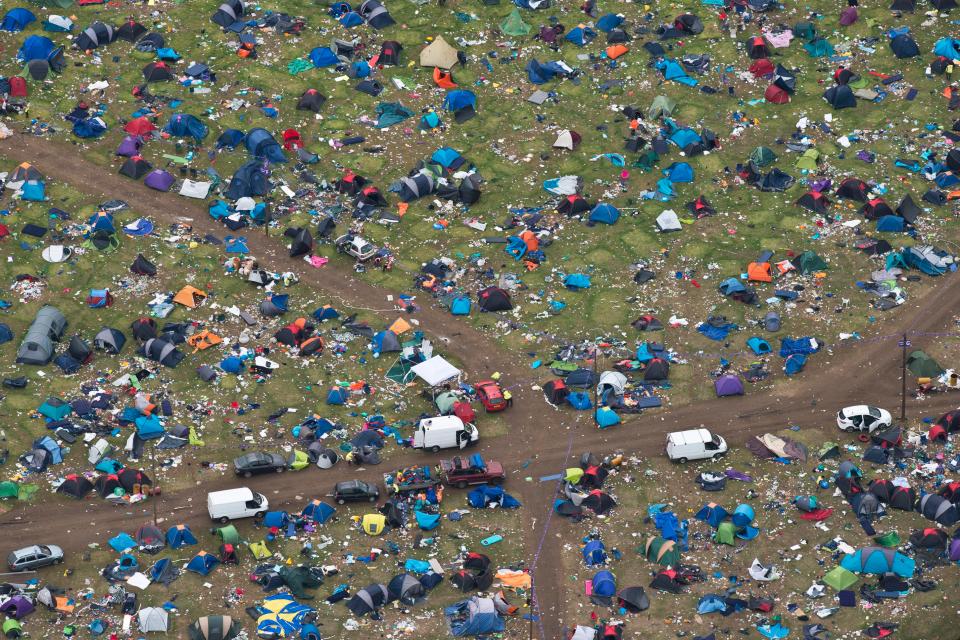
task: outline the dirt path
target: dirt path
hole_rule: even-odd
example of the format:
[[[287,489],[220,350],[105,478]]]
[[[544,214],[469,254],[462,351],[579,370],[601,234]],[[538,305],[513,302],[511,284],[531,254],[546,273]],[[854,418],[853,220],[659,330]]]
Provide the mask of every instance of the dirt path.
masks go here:
[[[459,358],[472,379],[498,369],[511,381],[523,381],[514,394],[517,402],[509,414],[510,435],[481,440],[481,450],[488,458],[501,460],[511,473],[507,487],[525,503],[519,515],[530,522],[525,541],[532,562],[540,619],[538,629],[541,640],[559,639],[563,627],[577,622],[562,619],[565,594],[558,534],[571,526],[549,517],[557,483],[537,481],[542,476],[560,472],[585,450],[604,453],[617,449],[641,455],[659,455],[667,431],[706,424],[739,446],[748,436],[795,425],[805,429],[825,427],[830,440],[835,411],[842,405],[864,402],[893,407],[899,392],[899,353],[893,340],[856,341],[812,358],[804,373],[781,390],[648,412],[608,431],[597,431],[586,415],[553,410],[530,385],[538,377],[518,358],[493,346],[490,338],[444,311],[427,305],[414,315],[428,335],[444,344],[441,349]],[[46,175],[98,198],[120,198],[134,204],[137,211],[164,225],[187,218],[198,233],[222,236],[226,231],[208,216],[205,206],[174,194],[157,192],[80,159],[78,149],[66,143],[32,137],[17,136],[0,142],[0,154],[14,160],[32,162]],[[152,518],[152,504],[117,507],[98,500],[94,502],[37,505],[17,509],[0,520],[0,532],[14,528],[24,539],[45,536],[55,521],[57,530],[68,534],[55,541],[76,552],[104,534],[133,529]],[[271,269],[295,271],[302,284],[322,290],[333,302],[374,311],[388,324],[400,313],[385,300],[390,292],[357,279],[351,268],[334,261],[317,270],[288,257],[283,241],[252,232],[247,238],[252,253]],[[882,335],[953,330],[953,310],[960,308],[960,280],[945,276],[921,298],[912,299],[877,329]],[[346,467],[338,466],[338,474],[307,470],[311,491],[305,490],[303,474],[280,474],[244,482],[269,496],[281,508],[299,509],[306,499],[326,493]],[[202,530],[209,526],[204,501],[205,492],[237,485],[237,480],[229,476],[200,477],[197,490],[163,495],[159,508],[167,523],[187,522]],[[911,415],[939,413],[960,404],[960,398],[948,395],[908,403]],[[412,451],[391,459],[390,468],[434,459]],[[350,475],[376,481],[385,469],[374,467]]]

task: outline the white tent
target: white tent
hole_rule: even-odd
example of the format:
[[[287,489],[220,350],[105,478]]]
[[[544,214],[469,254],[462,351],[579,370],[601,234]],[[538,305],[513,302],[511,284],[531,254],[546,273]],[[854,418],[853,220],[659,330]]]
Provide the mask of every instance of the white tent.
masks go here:
[[[150,632],[167,632],[168,628],[168,614],[166,610],[158,607],[148,607],[140,610],[137,615],[139,628],[141,632],[145,633]]]
[[[678,217],[675,211],[669,209],[662,212],[656,219],[656,224],[660,232],[667,232],[678,231],[682,228]]]
[[[563,148],[571,151],[580,143],[581,139],[579,134],[571,130],[563,130],[558,133],[557,138],[553,144],[553,148]]]
[[[596,636],[596,629],[589,627],[577,625],[573,634],[570,640],[595,640]]]
[[[625,387],[627,382],[627,378],[623,373],[615,371],[605,371],[600,376],[598,384],[598,392],[602,394],[608,389],[612,389],[615,395],[623,395]]]
[[[429,386],[434,387],[457,378],[461,375],[461,371],[450,363],[440,356],[435,356],[427,360],[412,367],[411,371],[425,382]]]
[[[185,179],[179,193],[183,196],[198,199],[205,199],[209,192],[212,182],[196,181]]]

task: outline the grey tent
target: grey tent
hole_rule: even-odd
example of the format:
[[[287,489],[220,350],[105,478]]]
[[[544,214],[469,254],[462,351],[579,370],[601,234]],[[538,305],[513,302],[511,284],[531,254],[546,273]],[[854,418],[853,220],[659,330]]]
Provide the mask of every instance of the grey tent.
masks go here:
[[[676,107],[676,103],[667,97],[662,95],[654,98],[653,102],[652,102],[647,114],[649,118],[658,118],[662,116],[666,117],[671,116]]]
[[[213,382],[217,377],[217,372],[212,366],[204,364],[197,368],[197,374],[200,379],[205,382]]]
[[[412,176],[402,178],[391,186],[390,190],[396,192],[404,202],[409,202],[433,193],[436,189],[436,185],[432,176],[427,173],[421,172]]]
[[[140,610],[137,615],[139,630],[144,633],[153,632],[167,632],[168,628],[168,615],[167,611],[159,607],[148,607]]]
[[[243,16],[245,12],[245,4],[240,0],[229,0],[221,4],[210,20],[220,26],[226,28],[239,21]]]
[[[76,48],[83,50],[92,50],[115,41],[115,33],[113,27],[102,22],[98,21],[92,24],[79,35],[75,41]]]
[[[143,355],[154,361],[171,368],[175,367],[184,359],[184,354],[177,349],[174,343],[162,338],[154,338],[145,342],[142,351]]]
[[[272,298],[267,298],[260,303],[259,308],[260,312],[265,316],[270,317],[281,316],[285,311],[285,309],[280,308],[277,304],[273,302]]]
[[[387,587],[390,601],[399,601],[403,604],[408,605],[412,605],[425,596],[426,590],[419,580],[413,576],[407,573],[403,573],[392,578]]]
[[[124,334],[120,330],[110,327],[103,327],[96,335],[94,339],[94,344],[95,348],[103,350],[111,354],[118,354],[122,349],[126,341]]]
[[[373,612],[381,607],[389,601],[389,593],[386,586],[382,584],[371,584],[357,592],[347,603],[347,607],[355,616],[363,616]]]
[[[51,306],[44,306],[38,312],[33,322],[28,329],[18,350],[16,362],[22,364],[44,365],[50,362],[54,353],[54,342],[59,340],[69,323],[59,310]]]
[[[918,511],[926,518],[934,521],[944,526],[951,526],[960,521],[960,516],[955,505],[945,498],[935,494],[927,494],[920,501],[918,507]]]
[[[781,319],[778,313],[774,311],[770,311],[765,316],[763,322],[765,329],[770,332],[776,332],[780,330],[781,326]]]
[[[377,0],[366,0],[359,7],[358,12],[368,25],[375,29],[382,29],[395,24],[395,21],[384,6]]]
[[[657,227],[660,232],[669,232],[678,231],[682,228],[677,214],[672,210],[666,210],[659,215],[656,219],[656,223]]]
[[[758,146],[750,153],[749,160],[751,161],[759,167],[763,167],[773,164],[777,159],[777,155],[770,148],[763,146]]]
[[[200,618],[188,628],[189,640],[232,640],[240,635],[242,628],[240,621],[234,620],[231,616],[221,615],[208,615]]]

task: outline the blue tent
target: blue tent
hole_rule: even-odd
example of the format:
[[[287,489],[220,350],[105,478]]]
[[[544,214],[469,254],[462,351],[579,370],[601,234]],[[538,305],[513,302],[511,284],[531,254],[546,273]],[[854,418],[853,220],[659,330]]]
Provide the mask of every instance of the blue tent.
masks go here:
[[[801,372],[806,364],[807,356],[800,354],[792,354],[785,359],[784,366],[784,371],[786,375],[790,376]]]
[[[591,28],[583,26],[577,26],[568,32],[565,37],[566,40],[582,47],[591,42],[596,37],[596,33]]]
[[[88,224],[91,228],[91,232],[98,232],[105,231],[108,233],[115,233],[116,230],[113,216],[106,212],[100,211],[93,214],[88,220]]]
[[[586,565],[589,566],[601,565],[605,563],[607,559],[604,543],[600,540],[595,539],[587,542],[582,550],[582,556]]]
[[[289,514],[285,511],[268,511],[263,518],[263,526],[268,529],[274,528],[281,529],[285,529],[289,521]]]
[[[960,40],[952,38],[946,37],[938,40],[935,44],[933,49],[933,53],[938,56],[946,58],[950,60],[960,59]]]
[[[362,25],[364,21],[360,14],[354,11],[350,11],[340,17],[339,21],[342,26],[346,28],[351,28]]]
[[[596,25],[597,29],[603,32],[608,33],[622,24],[624,19],[622,16],[615,14],[606,14],[597,20]]]
[[[581,391],[575,391],[568,394],[566,400],[575,410],[589,410],[592,406],[592,402],[589,394]]]
[[[3,344],[12,340],[14,336],[12,331],[8,325],[4,323],[0,323],[0,344]]]
[[[362,79],[370,76],[372,72],[368,62],[364,60],[352,62],[350,74],[353,78]]]
[[[459,316],[465,316],[470,314],[472,307],[472,302],[470,298],[465,296],[457,296],[450,302],[450,310],[452,315]]]
[[[254,197],[267,195],[272,187],[267,175],[262,171],[262,161],[254,159],[241,166],[233,175],[225,195],[229,200],[237,200],[244,197]]]
[[[235,356],[229,356],[221,361],[219,366],[226,373],[237,375],[244,371],[244,364],[242,358]]]
[[[697,609],[697,613],[702,615],[717,612],[724,613],[727,611],[728,605],[724,598],[715,594],[709,594],[700,599]]]
[[[333,307],[329,305],[324,305],[314,311],[312,315],[316,320],[321,322],[338,318],[340,315],[338,311]]]
[[[130,549],[134,549],[138,547],[136,540],[131,536],[125,532],[121,532],[114,537],[110,539],[108,543],[113,549],[119,553],[122,553]]]
[[[754,336],[750,338],[746,341],[747,346],[753,351],[755,355],[762,356],[771,353],[772,348],[768,341],[762,338]]]
[[[417,510],[415,513],[415,518],[418,526],[421,530],[428,531],[435,529],[439,526],[441,517],[440,514],[432,514]]]
[[[466,161],[461,154],[455,150],[449,147],[441,147],[434,152],[431,156],[431,161],[436,162],[446,169],[456,170]]]
[[[50,454],[49,459],[49,464],[59,464],[63,462],[63,457],[62,450],[59,444],[49,436],[43,436],[34,443],[34,449],[42,449],[46,451]]]
[[[670,135],[669,140],[674,144],[681,149],[684,149],[691,144],[695,144],[703,142],[701,136],[692,129],[688,128],[682,128],[678,129]]]
[[[159,60],[166,61],[179,61],[183,57],[172,48],[168,47],[164,47],[156,50],[156,56]]]
[[[476,96],[472,91],[459,89],[447,93],[443,103],[444,108],[451,112],[456,112],[466,108],[476,108],[477,101]]]
[[[591,580],[592,590],[592,595],[603,597],[612,597],[616,592],[616,581],[614,576],[610,571],[602,570],[596,573]]]
[[[45,182],[32,180],[24,183],[21,187],[21,199],[25,201],[36,201],[38,202],[47,200],[45,193]]]
[[[187,136],[192,137],[198,142],[204,139],[208,134],[209,128],[193,115],[179,113],[173,115],[163,130],[173,136]]]
[[[688,183],[694,181],[694,170],[687,162],[679,162],[672,164],[661,172],[673,183]]]
[[[616,223],[620,216],[620,211],[612,205],[605,203],[598,203],[592,210],[589,216],[589,222],[594,223],[612,224]]]
[[[595,419],[599,428],[602,429],[614,426],[620,423],[620,417],[609,407],[598,407],[595,413]]]
[[[400,347],[398,337],[393,331],[388,330],[384,330],[374,334],[372,341],[372,349],[375,354],[400,351]]]
[[[107,132],[107,124],[99,117],[92,117],[76,121],[73,127],[73,134],[82,139],[87,139],[96,138]]]
[[[891,572],[908,579],[914,575],[916,561],[894,550],[877,547],[868,547],[859,550],[852,554],[848,554],[840,561],[840,566],[854,573],[881,574]]]
[[[746,291],[746,286],[736,278],[731,277],[721,282],[719,289],[720,293],[726,296],[729,296]]]
[[[575,291],[579,290],[588,289],[591,287],[591,283],[590,276],[586,274],[576,273],[572,274],[569,274],[563,278],[563,284],[567,289]]]
[[[504,621],[498,613],[492,598],[480,598],[475,596],[470,599],[455,604],[444,609],[444,614],[448,621],[448,625],[453,636],[457,637],[466,636],[488,636],[502,632],[505,628]]]
[[[228,129],[221,133],[216,142],[216,146],[218,149],[225,148],[233,150],[243,142],[246,136],[245,132],[235,129]]]
[[[349,396],[348,390],[338,387],[334,387],[329,392],[326,399],[326,404],[336,406],[345,404]]]
[[[338,65],[340,60],[334,51],[328,47],[316,47],[308,54],[311,61],[316,68],[320,68]]]
[[[52,40],[44,36],[32,35],[25,39],[17,54],[17,60],[23,62],[28,62],[32,60],[47,60],[56,47]]]
[[[11,32],[18,32],[22,31],[31,23],[36,21],[35,15],[27,9],[21,8],[13,8],[5,15],[0,26],[0,30]]]
[[[896,215],[886,215],[876,220],[876,230],[879,232],[901,232],[905,231],[906,223],[905,219]]]
[[[166,538],[167,546],[172,549],[178,549],[185,546],[197,544],[197,540],[187,525],[177,525],[169,529],[166,534]]]
[[[504,250],[516,260],[520,260],[527,252],[527,246],[525,241],[518,236],[512,236],[507,240],[507,244],[504,249]]]
[[[566,74],[567,70],[557,62],[541,63],[535,59],[531,59],[527,64],[525,68],[528,78],[533,84],[542,84],[547,82],[556,76]]]
[[[140,416],[135,421],[138,437],[144,440],[154,439],[163,436],[165,432],[162,424],[156,415]]]
[[[287,159],[283,152],[281,147],[272,134],[262,128],[253,128],[246,136],[244,140],[245,147],[252,156],[257,157],[263,157],[274,163],[286,163]]]
[[[500,486],[485,485],[473,489],[468,495],[468,504],[474,508],[484,508],[491,504],[497,504],[503,508],[519,508],[522,504],[509,494],[507,494]]]
[[[257,607],[260,616],[257,620],[257,633],[260,637],[279,638],[292,638],[301,632],[304,625],[306,616],[313,613],[314,609],[306,605],[298,603],[290,593],[283,592],[266,597],[263,604]]]
[[[201,551],[191,559],[186,568],[187,570],[198,574],[204,576],[208,575],[220,562],[216,556]]]
[[[674,60],[670,59],[662,59],[655,64],[655,68],[663,73],[665,80],[672,80],[690,87],[697,86],[698,82],[696,79],[690,77],[680,64]]]
[[[779,353],[780,357],[786,358],[790,355],[795,354],[809,355],[820,350],[820,344],[809,337],[804,337],[800,338],[782,338],[781,345]]]
[[[755,513],[752,507],[747,504],[740,504],[735,509],[731,516],[733,524],[738,527],[744,527],[750,525],[755,518]]]
[[[716,504],[710,503],[700,509],[695,516],[695,518],[708,524],[715,529],[730,515],[722,506]]]
[[[333,507],[319,500],[315,499],[306,505],[301,512],[301,516],[309,519],[319,524],[323,524],[331,518],[337,512]]]

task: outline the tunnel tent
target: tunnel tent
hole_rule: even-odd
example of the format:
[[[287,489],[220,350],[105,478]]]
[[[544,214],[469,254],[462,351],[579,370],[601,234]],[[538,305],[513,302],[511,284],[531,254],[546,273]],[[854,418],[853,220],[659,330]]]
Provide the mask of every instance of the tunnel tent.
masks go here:
[[[199,618],[187,628],[189,640],[234,640],[239,637],[243,629],[242,623],[228,615],[208,615]]]
[[[102,22],[96,20],[79,35],[74,42],[74,46],[81,50],[94,50],[100,47],[113,42],[116,36],[113,27]]]
[[[241,0],[228,0],[222,3],[211,17],[211,21],[225,29],[230,27],[241,20],[245,12],[245,3]]]
[[[254,128],[249,131],[244,140],[244,144],[250,155],[260,158],[265,158],[271,162],[278,163],[283,163],[287,162],[287,158],[283,153],[281,146],[270,132],[262,128]]]
[[[56,308],[48,305],[41,308],[25,334],[17,353],[17,363],[26,364],[43,365],[47,364],[52,360],[55,348],[54,342],[59,341],[68,324],[64,315]]]

